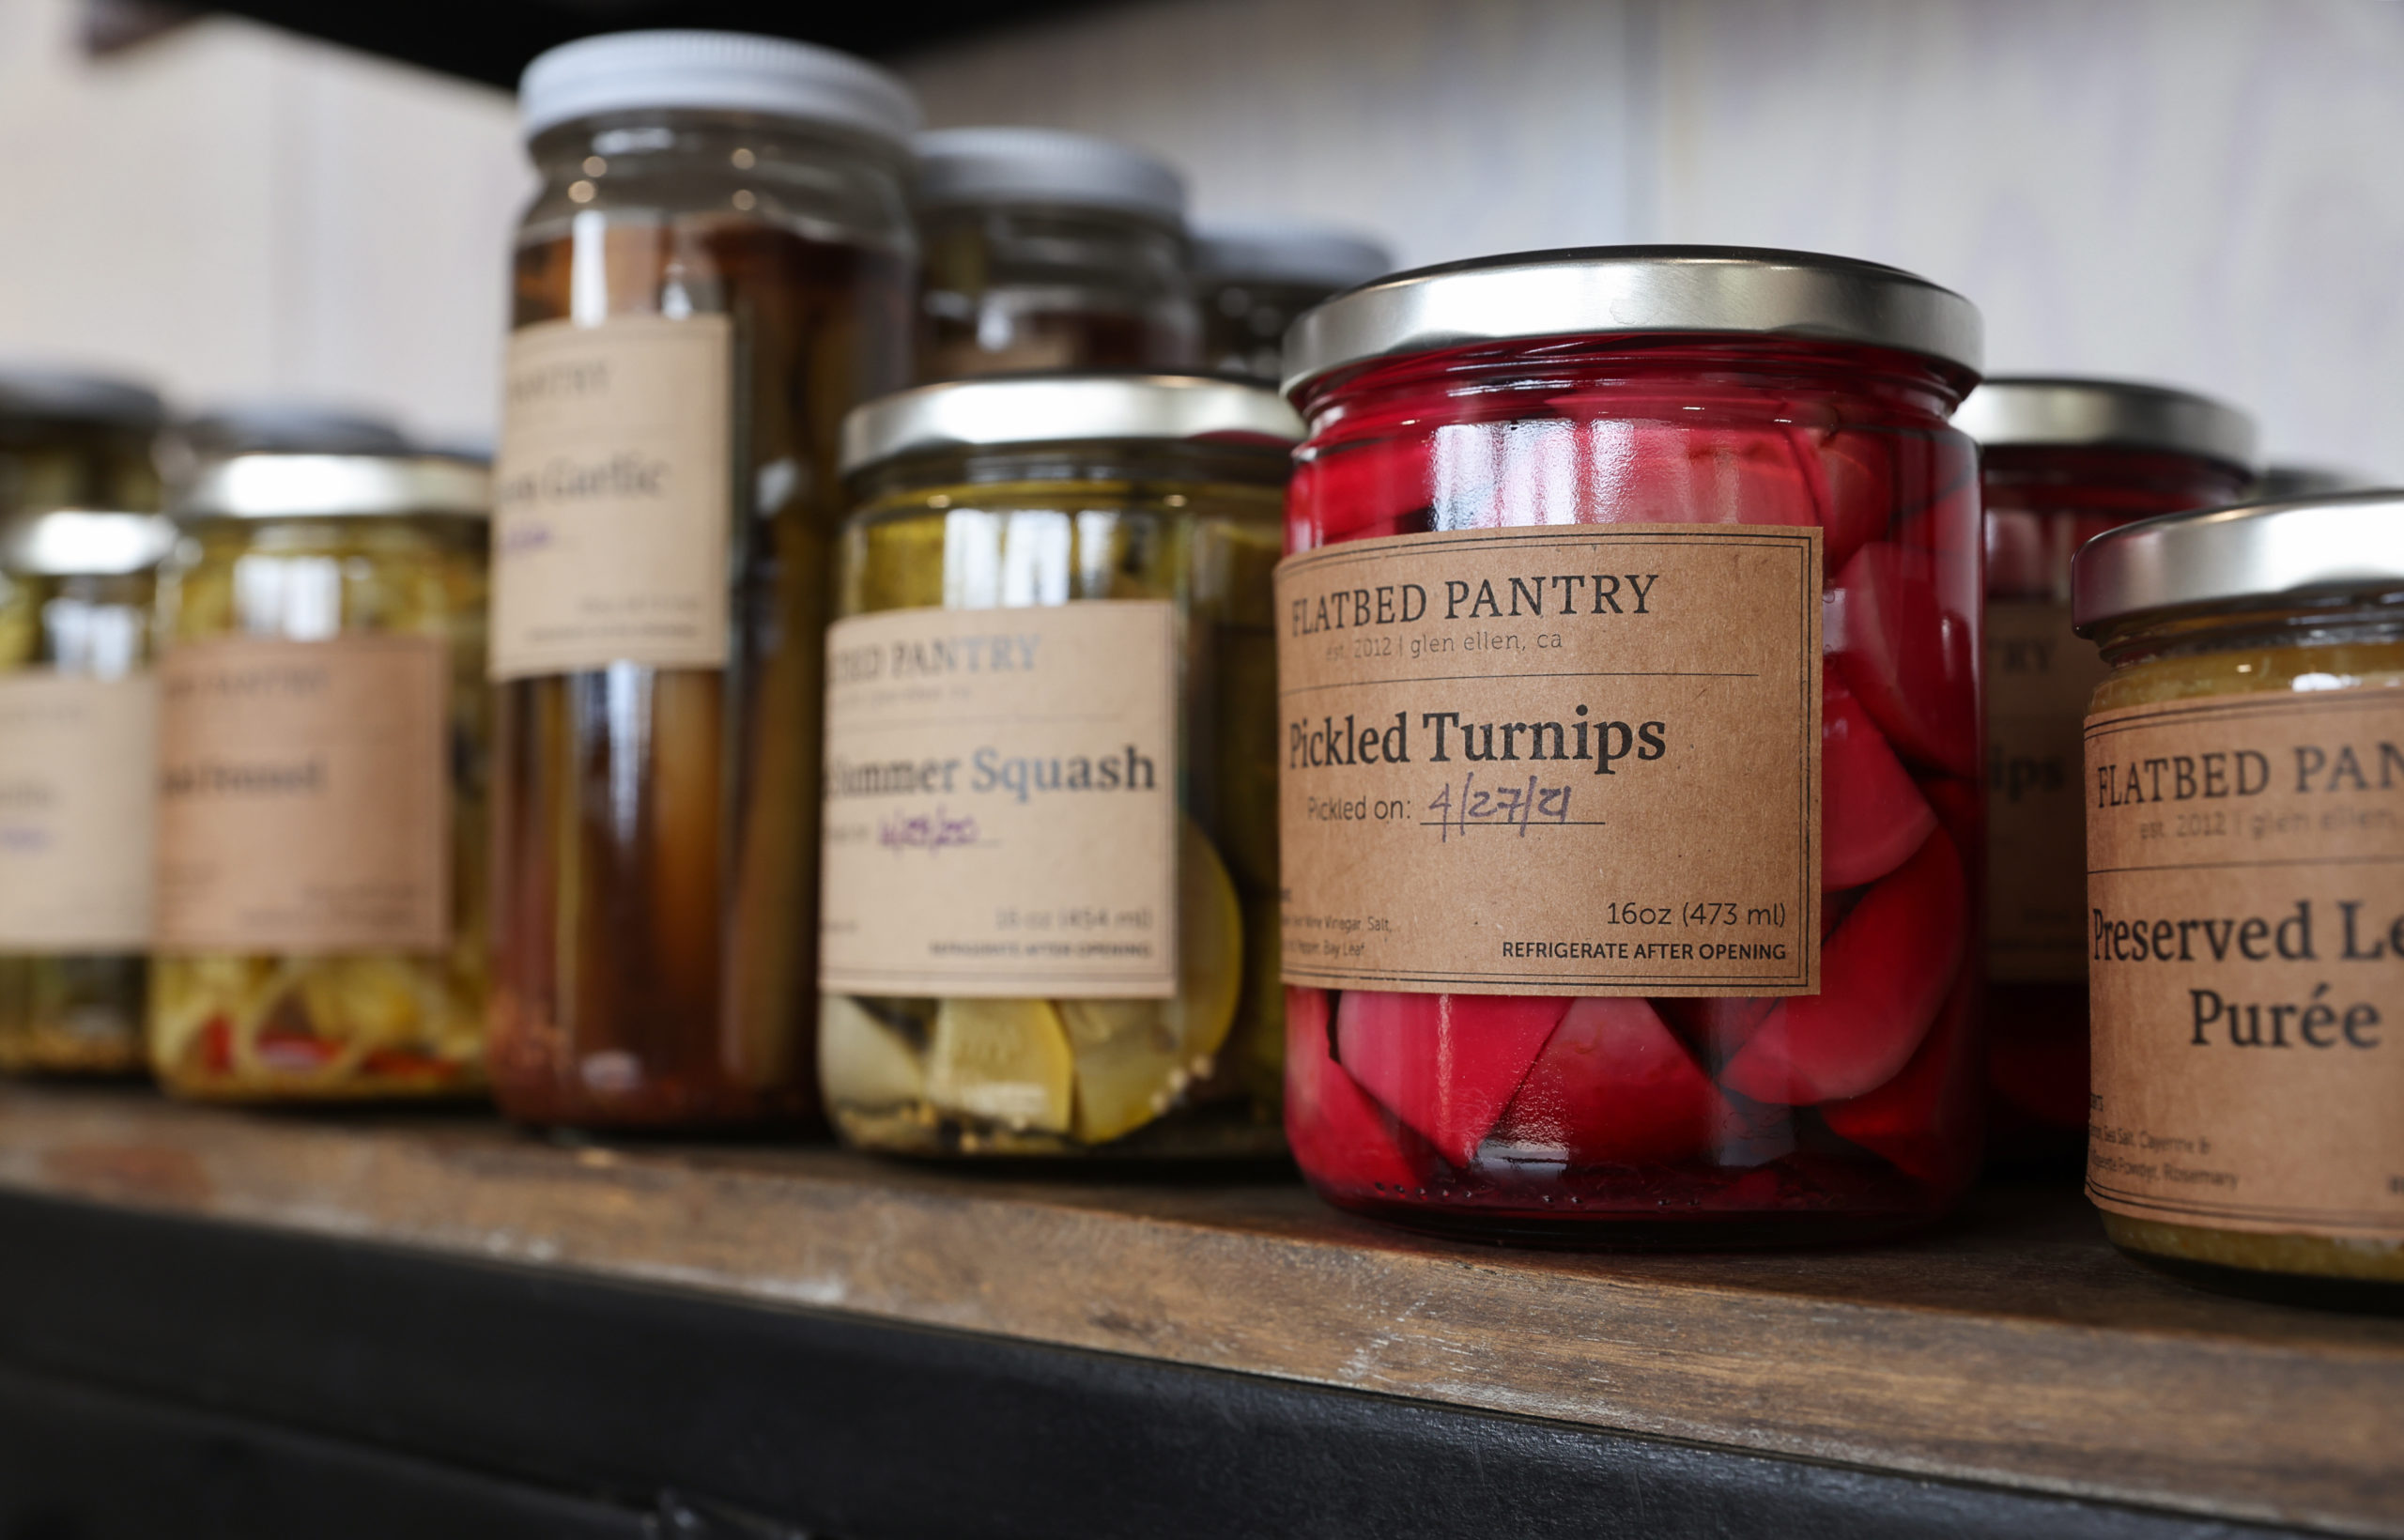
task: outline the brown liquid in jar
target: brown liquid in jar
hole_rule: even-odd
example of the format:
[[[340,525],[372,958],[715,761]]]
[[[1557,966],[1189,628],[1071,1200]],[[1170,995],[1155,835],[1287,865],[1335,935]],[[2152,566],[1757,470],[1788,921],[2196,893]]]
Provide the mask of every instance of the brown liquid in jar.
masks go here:
[[[813,1042],[820,709],[829,541],[841,510],[835,467],[840,417],[855,403],[908,382],[910,265],[898,254],[806,239],[753,221],[683,218],[612,225],[604,240],[610,315],[722,311],[733,319],[735,347],[730,665],[723,670],[664,670],[635,666],[509,682],[497,686],[496,845],[498,942],[490,1064],[503,1111],[529,1122],[662,1128],[818,1118]],[[570,316],[572,240],[564,235],[522,245],[516,259],[514,326]]]

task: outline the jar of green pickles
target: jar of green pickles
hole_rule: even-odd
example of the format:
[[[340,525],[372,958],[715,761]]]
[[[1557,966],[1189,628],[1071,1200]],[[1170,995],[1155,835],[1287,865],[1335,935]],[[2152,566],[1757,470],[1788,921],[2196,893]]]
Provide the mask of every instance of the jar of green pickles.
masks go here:
[[[2086,944],[2092,1038],[2087,1187],[2114,1242],[2137,1259],[2208,1287],[2304,1302],[2403,1310],[2404,1306],[2404,494],[2390,491],[2304,498],[2157,516],[2104,532],[2081,547],[2072,569],[2073,617],[2108,666],[2085,717]]]
[[[150,903],[150,749],[156,708],[148,672],[151,574],[167,540],[154,446],[165,411],[156,393],[128,380],[40,369],[0,366],[0,1070],[41,1073],[119,1073],[139,1070]]]
[[[833,1119],[847,1141],[868,1148],[935,1155],[1253,1155],[1281,1148],[1282,1011],[1278,969],[1275,667],[1271,590],[1295,417],[1271,391],[1230,381],[1174,376],[1071,375],[991,378],[919,387],[857,408],[844,424],[843,465],[858,503],[840,531],[828,660],[821,947],[820,1074]]]
[[[173,540],[173,528],[157,513],[60,509],[18,517],[0,531],[0,1070],[46,1074],[123,1074],[141,1070],[151,921],[156,695],[150,668],[154,569]]]
[[[488,474],[480,464],[436,456],[245,454],[204,470],[177,509],[182,534],[160,581],[158,950],[148,1025],[152,1069],[172,1092],[223,1100],[352,1100],[456,1095],[481,1087],[486,976],[485,803],[487,690],[485,683]]]

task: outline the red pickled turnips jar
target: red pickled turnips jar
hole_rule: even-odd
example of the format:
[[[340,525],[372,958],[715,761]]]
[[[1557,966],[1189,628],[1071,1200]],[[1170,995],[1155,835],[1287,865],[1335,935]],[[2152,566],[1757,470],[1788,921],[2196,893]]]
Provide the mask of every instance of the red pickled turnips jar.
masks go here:
[[[1606,248],[1494,258],[1412,271],[1340,296],[1301,317],[1287,340],[1287,389],[1307,418],[1279,574],[1284,960],[1288,989],[1287,1134],[1311,1185],[1338,1206],[1404,1223],[1492,1237],[1606,1244],[1774,1244],[1872,1234],[1936,1216],[1965,1188],[1979,1161],[1980,503],[1973,446],[1946,421],[1976,378],[1981,326],[1968,300],[1900,270],[1840,258],[1729,248]]]
[[[2096,646],[2073,634],[2070,606],[2071,557],[2095,535],[2138,519],[2233,501],[2247,490],[2256,430],[2243,412],[2201,395],[2156,386],[2101,379],[2017,377],[1988,380],[1970,394],[1952,421],[1980,445],[1985,510],[1988,802],[1986,936],[1990,1147],[1998,1162],[2073,1166],[2085,1155],[2089,1101],[2087,900],[2082,732],[2090,696],[2107,671]]]

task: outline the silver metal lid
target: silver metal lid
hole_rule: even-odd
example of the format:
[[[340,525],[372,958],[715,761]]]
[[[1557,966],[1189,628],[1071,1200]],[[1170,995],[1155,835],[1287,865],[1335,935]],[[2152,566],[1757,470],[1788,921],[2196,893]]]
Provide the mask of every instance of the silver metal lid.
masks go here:
[[[1964,297],[1898,269],[1848,258],[1783,251],[1706,246],[1571,248],[1485,258],[1415,270],[1341,294],[1298,317],[1285,341],[1284,391],[1290,396],[1333,371],[1379,359],[1490,341],[1639,332],[1738,332],[1874,346],[1924,354],[1975,373],[1980,365],[1983,327],[1977,308]]]
[[[114,377],[45,368],[0,366],[0,419],[26,419],[120,427],[137,431],[155,431],[165,420],[165,408],[160,394],[144,385]]]
[[[1324,285],[1331,292],[1366,282],[1393,270],[1393,254],[1380,242],[1347,230],[1310,223],[1265,221],[1213,221],[1195,230],[1194,265],[1198,277],[1216,283],[1279,283]]]
[[[266,400],[229,404],[185,419],[178,425],[179,435],[196,454],[212,458],[247,454],[298,454],[392,455],[410,454],[412,443],[397,425],[380,415],[316,402]]]
[[[2252,419],[2242,410],[2201,394],[2161,386],[2103,378],[2011,377],[1987,380],[1971,393],[1952,418],[1952,425],[1985,446],[2111,446],[2189,454],[2247,469],[2254,463],[2257,433]]]
[[[915,97],[898,78],[850,54],[785,38],[728,32],[673,29],[613,33],[579,38],[547,50],[530,62],[518,84],[521,130],[529,140],[562,123],[612,112],[661,109],[745,111],[799,121],[822,123],[898,143],[917,127],[920,115]]]
[[[1019,203],[1120,209],[1176,226],[1182,225],[1187,201],[1186,178],[1168,163],[1116,141],[1074,131],[1029,127],[977,127],[923,132],[913,142],[917,160],[917,198],[930,208],[966,204]]]
[[[2300,597],[2367,589],[2404,590],[2404,490],[2382,490],[2242,505],[2164,516],[2120,527],[2093,538],[2074,556],[2072,576],[2073,619],[2081,633],[2125,617],[2161,609]]]
[[[0,570],[34,576],[121,576],[146,571],[161,562],[172,547],[176,537],[173,523],[161,514],[58,508],[17,520],[0,533]]]
[[[906,454],[934,449],[1119,440],[1191,440],[1215,439],[1291,444],[1304,436],[1302,422],[1282,398],[1263,386],[1207,376],[1050,374],[992,377],[918,386],[854,408],[842,425],[840,468],[843,474]]]
[[[173,510],[177,518],[271,518],[415,515],[488,516],[491,501],[489,470],[485,466],[460,459],[424,454],[408,456],[261,454],[238,455],[210,466],[201,472]]]

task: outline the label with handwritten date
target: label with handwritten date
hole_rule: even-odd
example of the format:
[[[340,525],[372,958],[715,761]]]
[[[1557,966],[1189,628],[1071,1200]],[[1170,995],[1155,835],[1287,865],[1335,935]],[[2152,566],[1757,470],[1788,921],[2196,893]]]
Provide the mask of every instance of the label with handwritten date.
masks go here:
[[[1821,531],[1775,526],[1621,524],[1440,532],[1348,543],[1288,558],[1278,569],[1284,975],[1290,983],[1423,993],[1695,995],[1812,993],[1818,992]]]
[[[1161,600],[1116,600],[995,609],[912,608],[845,618],[828,631],[820,984],[828,991],[861,994],[1165,998],[1177,993],[1178,698],[1173,606]]]

